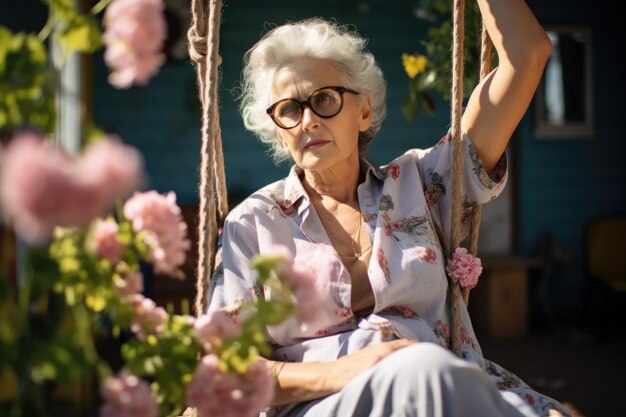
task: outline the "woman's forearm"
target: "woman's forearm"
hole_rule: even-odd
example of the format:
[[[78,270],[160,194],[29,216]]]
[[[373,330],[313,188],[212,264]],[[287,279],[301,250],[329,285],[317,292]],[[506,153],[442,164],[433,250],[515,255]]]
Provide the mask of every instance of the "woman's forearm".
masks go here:
[[[276,390],[272,405],[279,405],[307,401],[323,397],[339,391],[359,374],[369,369],[391,353],[417,342],[416,340],[399,339],[391,341],[384,342],[369,346],[330,362],[276,362],[268,360],[268,365],[272,368],[276,382]]]
[[[531,101],[540,79],[545,65],[552,50],[552,45],[544,30],[534,16],[524,0],[477,0],[479,5],[485,26],[498,54],[499,66],[480,82],[472,94],[463,116],[462,129],[470,136],[487,171],[491,171],[496,165],[506,147],[509,140]]]
[[[297,402],[302,402],[320,398],[338,391],[340,388],[332,385],[327,377],[328,373],[328,363],[322,362],[300,363],[302,362],[282,362],[268,361],[268,366],[271,367],[276,383],[275,395],[272,404],[274,406]]]
[[[498,54],[500,65],[504,63],[510,65],[524,67],[529,64],[528,59],[535,59],[545,60],[551,51],[551,43],[544,30],[535,17],[524,0],[477,0],[485,26]]]

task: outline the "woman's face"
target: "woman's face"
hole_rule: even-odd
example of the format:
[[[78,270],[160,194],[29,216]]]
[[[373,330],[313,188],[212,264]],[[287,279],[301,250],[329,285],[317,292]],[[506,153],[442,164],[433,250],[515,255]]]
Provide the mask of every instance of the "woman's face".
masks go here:
[[[334,167],[338,164],[356,164],[358,168],[358,132],[367,130],[371,121],[371,110],[370,99],[363,93],[356,95],[345,91],[343,95],[343,108],[335,117],[323,118],[315,114],[309,107],[305,106],[300,124],[290,129],[284,129],[276,126],[277,138],[301,169],[320,170]],[[305,59],[285,66],[277,72],[273,85],[271,103],[287,98],[293,98],[303,102],[314,91],[322,87],[331,86],[344,86],[341,74],[334,66],[327,61],[315,59]]]

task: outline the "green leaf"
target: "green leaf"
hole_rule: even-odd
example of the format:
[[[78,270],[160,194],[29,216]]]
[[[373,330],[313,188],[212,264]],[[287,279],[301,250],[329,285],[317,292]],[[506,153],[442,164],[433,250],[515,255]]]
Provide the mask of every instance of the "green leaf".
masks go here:
[[[420,110],[419,102],[417,96],[413,99],[407,95],[403,101],[401,105],[402,111],[406,119],[409,123],[413,123],[417,115],[419,114]]]
[[[38,66],[46,65],[47,61],[47,54],[46,49],[41,40],[36,36],[32,34],[20,34],[24,36],[24,42],[30,54],[30,57],[33,63]]]
[[[94,142],[99,139],[105,136],[106,132],[91,121],[87,121],[84,128],[85,132],[85,144],[88,144]],[[128,240],[123,243],[127,245],[131,242]]]
[[[103,42],[102,37],[102,33],[95,17],[90,15],[76,15],[58,35],[59,40],[64,43],[67,48],[71,50],[90,53],[95,51],[101,47]]]
[[[0,26],[0,74],[2,74],[4,70],[5,64],[6,54],[8,53],[11,42],[13,35],[11,31],[7,28],[3,26]]]
[[[436,116],[435,115],[435,104],[433,99],[427,94],[423,93],[422,96],[424,100],[424,108],[427,114],[428,114],[432,117]]]
[[[428,22],[435,22],[428,28],[426,39],[422,40],[421,44],[429,61],[429,72],[419,80],[419,85],[416,85],[415,94],[427,94],[423,97],[419,98],[411,106],[417,106],[428,113],[433,115],[435,110],[434,103],[430,98],[430,93],[437,92],[441,94],[445,100],[450,100],[450,92],[452,68],[451,61],[451,51],[452,25],[449,0],[424,0],[420,2],[419,9],[425,11],[422,15],[433,17]],[[465,48],[464,55],[465,67],[463,84],[465,97],[470,95],[478,80],[480,51],[479,51],[482,22],[479,9],[476,2],[466,4],[465,22],[464,26],[465,36]],[[405,116],[412,114],[410,106],[407,105],[405,110]]]
[[[7,29],[0,27],[0,125],[6,135],[10,135],[12,131],[24,126],[34,127],[48,134],[54,130],[56,109],[54,101],[55,83],[55,78],[48,66],[48,59],[46,49],[41,40],[35,35],[28,33],[18,33],[14,35]]]
[[[43,0],[43,2],[49,4],[52,12],[55,16],[58,19],[66,21],[69,21],[75,17],[78,13],[75,0]]]

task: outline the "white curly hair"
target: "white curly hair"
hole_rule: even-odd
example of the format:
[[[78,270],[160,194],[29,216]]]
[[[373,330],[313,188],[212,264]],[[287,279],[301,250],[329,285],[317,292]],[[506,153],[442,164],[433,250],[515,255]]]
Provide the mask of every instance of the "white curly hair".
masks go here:
[[[268,145],[270,153],[277,164],[291,157],[282,147],[276,137],[276,126],[266,112],[266,108],[270,105],[271,90],[276,73],[283,67],[292,62],[306,58],[323,59],[334,65],[342,75],[344,86],[370,97],[372,108],[372,120],[369,128],[359,134],[359,152],[363,157],[386,116],[386,83],[373,55],[365,49],[367,40],[346,26],[318,18],[312,18],[301,21],[288,23],[277,27],[270,31],[245,54],[241,85],[240,108],[245,127],[257,135],[262,142]]]

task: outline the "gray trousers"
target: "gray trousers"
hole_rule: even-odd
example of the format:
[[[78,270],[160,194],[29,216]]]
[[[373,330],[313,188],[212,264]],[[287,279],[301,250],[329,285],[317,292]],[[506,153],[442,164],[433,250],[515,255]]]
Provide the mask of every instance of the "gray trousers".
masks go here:
[[[516,394],[498,390],[495,384],[482,369],[458,358],[442,347],[431,343],[416,343],[393,353],[381,360],[377,365],[358,376],[339,392],[320,399],[286,407],[277,414],[281,417],[503,417],[537,417],[536,413]]]

